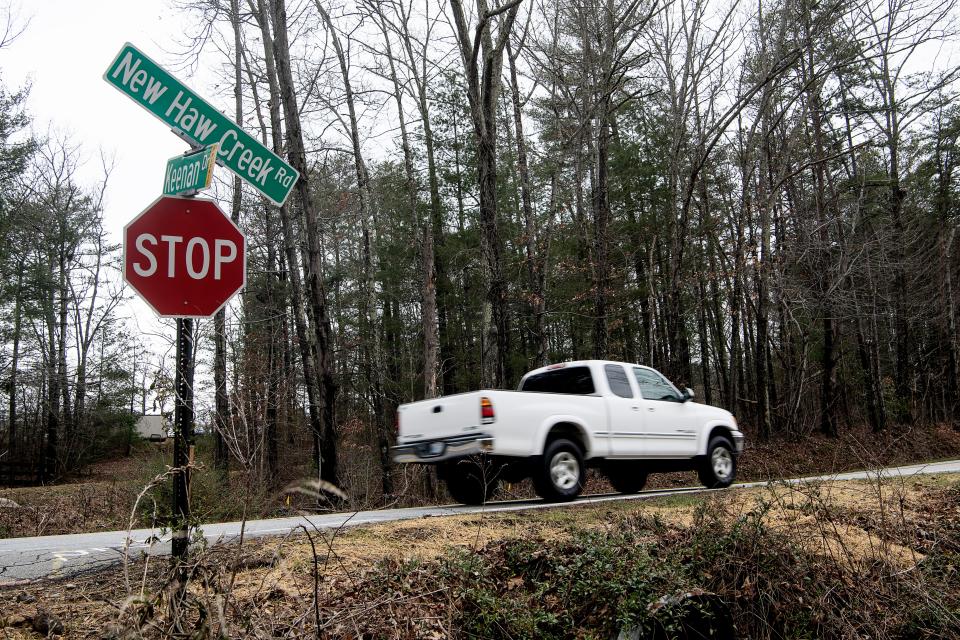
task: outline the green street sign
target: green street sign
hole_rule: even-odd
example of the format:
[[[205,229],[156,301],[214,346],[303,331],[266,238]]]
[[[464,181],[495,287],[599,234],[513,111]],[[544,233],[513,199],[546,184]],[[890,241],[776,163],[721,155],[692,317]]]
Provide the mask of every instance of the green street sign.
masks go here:
[[[295,169],[133,46],[127,42],[104,74],[103,78],[197,147],[219,143],[218,163],[234,172],[277,205],[283,205],[300,175]]]
[[[207,147],[182,155],[177,156],[168,160],[164,178],[163,195],[192,195],[210,186],[219,146],[216,143]]]

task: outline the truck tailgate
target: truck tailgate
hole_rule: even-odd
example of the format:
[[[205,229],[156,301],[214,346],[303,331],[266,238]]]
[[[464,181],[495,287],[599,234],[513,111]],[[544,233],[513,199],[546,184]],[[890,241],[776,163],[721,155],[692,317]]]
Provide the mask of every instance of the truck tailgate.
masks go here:
[[[398,420],[399,426],[398,443],[404,443],[463,435],[481,431],[481,415],[480,400],[485,392],[479,391],[454,395],[402,405],[398,411]]]

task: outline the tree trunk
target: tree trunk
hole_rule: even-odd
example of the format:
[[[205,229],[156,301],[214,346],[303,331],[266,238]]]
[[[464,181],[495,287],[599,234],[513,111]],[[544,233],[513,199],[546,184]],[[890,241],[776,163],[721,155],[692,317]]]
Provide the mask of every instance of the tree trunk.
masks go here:
[[[378,25],[383,36],[397,110],[407,187],[407,194],[410,210],[411,220],[416,221],[421,231],[421,296],[423,344],[423,388],[424,398],[433,398],[437,396],[439,338],[437,315],[437,285],[435,265],[434,240],[435,230],[431,219],[421,222],[418,213],[418,186],[403,105],[401,86],[399,82],[388,29],[382,18]],[[432,163],[432,140],[430,140],[428,154]],[[439,192],[437,198],[437,207],[439,210]],[[439,187],[431,185],[431,195],[433,189]],[[425,124],[425,131],[430,126]],[[430,181],[435,181],[435,174]]]
[[[608,183],[609,141],[610,136],[609,123],[610,97],[606,96],[601,100],[599,119],[595,172],[596,178],[593,183],[592,204],[594,220],[594,280],[593,284],[594,300],[593,353],[595,359],[608,359],[608,348],[607,298],[609,287],[609,266],[608,259],[609,245],[608,230],[610,218]]]
[[[17,426],[17,407],[16,398],[18,383],[18,374],[22,320],[23,268],[23,260],[19,260],[17,268],[17,283],[15,291],[15,298],[13,316],[14,323],[12,341],[12,349],[10,367],[8,415],[8,446],[11,459],[17,459],[19,448]]]
[[[267,368],[265,400],[266,404],[266,434],[267,465],[270,480],[269,484],[273,484],[278,477],[279,467],[279,459],[278,406],[280,402],[280,393],[279,388],[281,377],[279,354],[280,324],[279,319],[283,311],[280,307],[277,292],[276,268],[277,260],[275,242],[275,233],[272,209],[265,201],[264,205],[267,251],[267,312],[270,318],[266,324],[267,337]]]
[[[731,338],[730,365],[732,369],[730,377],[730,410],[736,413],[741,413],[744,388],[742,334],[742,303],[743,299],[741,271],[744,265],[743,246],[743,223],[741,214],[736,223],[737,236],[735,241],[733,263],[732,284],[729,303],[731,319]]]
[[[906,306],[906,276],[904,262],[905,227],[902,216],[902,205],[905,194],[901,186],[899,166],[900,118],[895,86],[891,78],[888,55],[882,55],[881,60],[886,139],[889,160],[888,171],[889,190],[888,207],[894,230],[893,246],[894,298],[893,302],[896,362],[894,380],[896,393],[901,406],[900,422],[912,422],[912,368],[910,360],[911,338]]]
[[[307,397],[309,423],[314,440],[313,460],[321,461],[321,440],[323,436],[323,418],[320,406],[321,389],[312,342],[308,330],[300,267],[297,257],[297,244],[288,206],[284,204],[278,208],[286,261],[289,277],[289,293]],[[279,83],[276,70],[273,39],[270,30],[270,24],[265,0],[257,0],[256,18],[261,31],[270,97],[269,103],[270,125],[273,147],[278,154],[282,152],[283,145]]]
[[[945,414],[956,423],[957,419],[957,402],[960,397],[960,388],[958,388],[958,360],[960,360],[960,345],[958,341],[956,311],[952,281],[953,259],[953,249],[957,227],[953,226],[943,241],[943,260],[945,313],[947,329],[946,333],[948,362],[947,391],[948,404]]]
[[[493,356],[492,379],[488,375],[482,386],[504,387],[512,381],[509,356],[510,352],[509,319],[507,306],[508,289],[503,270],[503,247],[499,234],[499,223],[497,207],[497,159],[496,110],[500,88],[503,52],[520,4],[511,7],[500,17],[501,24],[494,43],[486,0],[478,0],[479,21],[474,37],[469,33],[461,0],[451,0],[450,5],[454,16],[457,38],[465,71],[468,98],[476,138],[479,181],[479,210],[484,252],[488,276],[486,300],[492,311],[492,321],[488,338]],[[482,57],[482,65],[478,68],[477,59]]]
[[[754,358],[756,381],[757,419],[758,434],[761,441],[767,442],[771,435],[771,424],[768,369],[769,293],[769,270],[771,266],[771,210],[773,198],[768,181],[770,166],[769,130],[768,117],[764,113],[762,127],[760,165],[757,178],[758,190],[757,200],[760,220],[760,256],[755,256],[756,310],[756,349]],[[762,103],[767,104],[766,94]]]
[[[214,367],[215,405],[214,426],[214,466],[226,481],[229,461],[229,456],[225,436],[225,431],[230,423],[230,414],[229,397],[226,380],[226,334],[225,309],[220,309],[214,317],[214,338],[215,344]],[[241,50],[242,44],[240,32],[239,0],[230,0],[230,19],[234,37],[234,85],[235,121],[242,124],[241,61]],[[239,177],[234,177],[231,217],[239,217],[240,201]]]
[[[701,303],[698,307],[698,324],[699,342],[701,362],[701,376],[703,387],[703,392],[704,402],[709,405],[713,401],[710,367],[709,340],[707,317],[707,304],[708,300],[702,270],[698,270],[698,291]]]
[[[67,258],[61,254],[59,269],[59,284],[58,288],[59,310],[57,345],[57,367],[59,382],[59,389],[62,395],[62,418],[64,435],[68,437],[74,436],[74,426],[68,382],[66,351],[67,333],[67,318],[68,314],[67,301]]]
[[[47,352],[46,363],[47,393],[45,410],[46,416],[46,443],[41,475],[45,481],[51,479],[59,472],[58,465],[59,439],[60,423],[59,401],[60,397],[60,378],[57,372],[56,324],[55,315],[55,291],[52,287],[46,295]]]
[[[361,326],[366,325],[367,332],[363,339],[370,346],[369,355],[365,363],[365,376],[371,393],[382,478],[382,489],[385,497],[393,493],[391,473],[392,465],[390,456],[391,432],[386,416],[387,412],[384,389],[384,362],[380,332],[376,322],[376,294],[370,221],[376,232],[376,218],[372,212],[372,199],[369,186],[369,177],[362,154],[353,90],[346,58],[340,38],[328,13],[318,0],[314,3],[326,26],[338,60],[343,83],[348,114],[349,134],[351,140],[358,191],[358,199],[362,230],[363,254],[363,299],[360,305],[362,320]]]
[[[528,335],[531,343],[535,345],[535,362],[546,360],[541,337],[543,330],[543,314],[540,309],[543,300],[538,281],[537,230],[535,226],[527,152],[527,144],[523,126],[520,92],[516,67],[516,58],[520,52],[514,53],[508,38],[506,45],[506,52],[509,65],[513,122],[516,142],[518,172],[520,180],[520,192],[524,229],[525,271],[531,299],[528,305]],[[551,192],[551,200],[556,196]]]
[[[334,418],[334,405],[336,386],[332,376],[333,356],[330,346],[330,325],[327,311],[325,286],[322,277],[322,262],[321,243],[317,212],[310,187],[309,169],[307,165],[299,112],[294,90],[287,38],[287,19],[284,0],[271,0],[274,29],[274,52],[280,94],[285,114],[288,161],[301,174],[297,183],[297,192],[301,205],[307,237],[307,281],[315,341],[317,366],[320,381],[317,403],[321,420],[319,467],[321,478],[335,484],[339,484],[336,433]]]

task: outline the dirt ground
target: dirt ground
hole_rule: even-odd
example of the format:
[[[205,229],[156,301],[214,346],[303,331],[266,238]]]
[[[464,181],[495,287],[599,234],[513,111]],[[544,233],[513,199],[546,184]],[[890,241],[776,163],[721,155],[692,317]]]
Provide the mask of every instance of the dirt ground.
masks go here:
[[[477,553],[502,540],[560,541],[584,530],[609,531],[632,519],[660,523],[666,536],[672,528],[690,527],[698,510],[710,509],[733,521],[761,512],[763,525],[790,534],[813,552],[838,564],[862,567],[881,560],[906,573],[918,566],[937,543],[936,527],[955,526],[960,519],[960,473],[878,482],[841,482],[776,486],[703,495],[680,495],[652,500],[573,505],[557,509],[442,517],[348,529],[331,533],[314,532],[255,541],[203,551],[198,555],[191,592],[215,624],[229,628],[236,615],[260,617],[264,629],[276,633],[276,620],[308,618],[315,584],[328,621],[358,615],[356,606],[338,613],[338,602],[348,602],[352,593],[385,567],[437,567],[430,564],[457,551]],[[149,565],[133,561],[127,574],[119,568],[92,575],[0,589],[0,638],[71,637],[121,637],[135,628],[153,638],[165,628],[163,603],[170,588],[166,561],[153,559]],[[402,607],[403,594],[397,592],[397,606]]]

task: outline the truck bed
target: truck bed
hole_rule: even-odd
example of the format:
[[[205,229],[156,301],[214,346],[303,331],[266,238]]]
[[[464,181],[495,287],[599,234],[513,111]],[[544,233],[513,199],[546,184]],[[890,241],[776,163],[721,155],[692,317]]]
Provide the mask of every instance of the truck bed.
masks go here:
[[[402,405],[398,413],[399,429],[396,456],[398,462],[440,460],[479,452],[508,456],[525,456],[540,449],[549,426],[565,419],[582,426],[592,436],[594,432],[608,432],[605,399],[597,395],[577,395],[496,390],[480,390]],[[607,438],[591,439],[596,445],[586,453],[586,457],[607,455]],[[488,398],[494,411],[493,420],[484,420],[481,414],[481,400]]]

